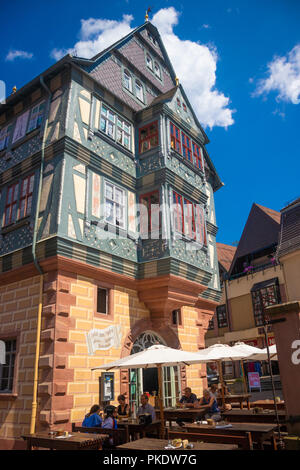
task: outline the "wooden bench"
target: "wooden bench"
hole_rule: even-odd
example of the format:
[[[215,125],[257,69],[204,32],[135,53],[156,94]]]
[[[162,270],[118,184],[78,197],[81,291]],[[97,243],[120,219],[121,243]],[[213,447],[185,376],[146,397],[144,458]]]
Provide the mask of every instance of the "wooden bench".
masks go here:
[[[94,433],[98,434],[107,435],[113,439],[113,446],[108,444],[108,440],[103,443],[103,447],[113,447],[129,442],[129,437],[128,428],[116,429],[108,429],[97,427],[83,427],[72,422],[72,432],[76,432],[87,433],[91,434]]]
[[[178,438],[185,439],[192,441],[198,441],[214,443],[230,444],[234,444],[244,450],[253,450],[253,445],[252,440],[251,433],[232,435],[213,434],[198,432],[193,433],[189,432],[180,432],[172,431],[168,430],[167,434],[167,438],[170,440]]]

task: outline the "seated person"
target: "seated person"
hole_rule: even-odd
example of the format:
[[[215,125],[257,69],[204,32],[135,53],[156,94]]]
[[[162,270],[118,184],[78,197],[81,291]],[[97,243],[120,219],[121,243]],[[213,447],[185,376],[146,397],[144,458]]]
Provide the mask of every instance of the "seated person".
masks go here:
[[[183,407],[193,408],[194,407],[194,403],[197,402],[197,397],[193,392],[192,394],[191,388],[187,387],[184,390],[184,394],[181,398],[179,402],[182,406]]]
[[[107,429],[116,429],[117,427],[117,422],[116,418],[117,414],[117,410],[115,406],[111,405],[107,405],[104,411],[105,413],[105,417],[102,424],[102,428]]]
[[[118,398],[119,405],[117,408],[117,414],[122,417],[129,416],[130,413],[129,406],[126,402],[126,399],[124,395],[119,395]]]
[[[204,411],[204,415],[205,419],[212,419],[216,421],[217,421],[221,420],[221,416],[219,408],[216,399],[207,388],[203,392],[203,396],[197,403],[196,402],[194,407],[198,409],[202,409]],[[202,415],[199,415],[199,418],[202,418]]]
[[[220,392],[217,385],[216,384],[212,384],[210,388],[210,391],[213,397],[218,398],[220,396]]]
[[[102,428],[105,429],[117,429],[117,422],[116,418],[117,414],[117,410],[115,406],[111,405],[107,405],[109,406],[106,406],[104,411],[105,413],[105,417],[102,424]],[[114,442],[112,437],[110,436],[108,441],[109,445],[109,446],[113,446]],[[105,448],[106,444],[104,444]]]
[[[138,416],[146,414],[150,414],[152,418],[152,422],[155,421],[156,417],[155,410],[153,406],[149,404],[149,398],[147,394],[145,393],[144,392],[141,396],[141,406],[138,408],[137,415]]]
[[[192,392],[190,387],[186,387],[184,390],[184,394],[179,401],[179,403],[181,407],[194,408],[194,403],[198,402],[197,401],[197,396],[193,393]],[[176,422],[179,426],[183,426],[184,422],[182,418],[177,418]],[[193,419],[187,419],[189,418],[185,419],[186,422],[193,422]]]
[[[101,417],[99,415],[100,410],[100,406],[96,404],[91,407],[90,411],[85,417],[82,423],[82,426],[85,427],[101,427],[102,421]]]

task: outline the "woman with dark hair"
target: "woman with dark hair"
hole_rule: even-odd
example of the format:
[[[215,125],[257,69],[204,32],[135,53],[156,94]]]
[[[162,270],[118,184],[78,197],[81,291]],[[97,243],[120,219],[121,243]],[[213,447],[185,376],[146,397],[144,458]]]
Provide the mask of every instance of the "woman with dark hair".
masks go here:
[[[118,398],[119,405],[117,408],[117,412],[118,416],[123,416],[121,417],[129,416],[129,407],[127,403],[126,404],[126,399],[124,395],[119,395]]]
[[[100,406],[96,404],[91,407],[90,411],[85,417],[82,423],[82,426],[85,427],[101,427],[102,424],[102,420],[100,416],[99,415],[100,410]]]
[[[116,407],[112,405],[107,405],[104,411],[105,413],[105,418],[102,424],[102,428],[111,429],[116,429],[117,427],[117,422],[116,418],[117,412]]]

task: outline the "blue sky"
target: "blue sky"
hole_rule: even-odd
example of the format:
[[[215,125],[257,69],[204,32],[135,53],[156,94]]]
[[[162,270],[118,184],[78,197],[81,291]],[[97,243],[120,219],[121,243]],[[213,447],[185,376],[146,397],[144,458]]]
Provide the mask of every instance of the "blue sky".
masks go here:
[[[290,200],[299,197],[300,151],[299,113],[300,89],[300,2],[296,0],[211,0],[207,2],[164,0],[145,4],[136,0],[102,1],[54,0],[50,2],[15,0],[12,5],[7,2],[1,6],[1,28],[0,77],[6,84],[8,95],[15,84],[19,88],[50,66],[67,51],[75,51],[78,55],[89,54],[108,41],[112,42],[144,22],[145,10],[151,6],[150,19],[158,26],[177,74],[210,140],[207,149],[225,186],[215,194],[219,242],[231,244],[239,239],[253,201],[279,211]]]

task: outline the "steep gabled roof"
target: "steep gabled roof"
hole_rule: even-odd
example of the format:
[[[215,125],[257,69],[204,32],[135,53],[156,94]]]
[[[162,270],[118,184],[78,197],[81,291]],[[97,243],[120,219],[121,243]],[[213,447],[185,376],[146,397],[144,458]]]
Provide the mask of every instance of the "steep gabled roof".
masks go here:
[[[287,205],[281,212],[281,227],[280,240],[277,252],[277,256],[279,257],[294,251],[300,250],[300,198]]]
[[[245,256],[259,251],[278,243],[278,239],[280,230],[280,213],[278,212],[260,205],[253,203],[235,254],[230,271],[230,274],[232,272],[236,261]]]
[[[227,272],[228,272],[231,266],[232,262],[233,259],[237,249],[237,247],[220,243],[216,243],[218,259],[219,263],[223,269]]]

